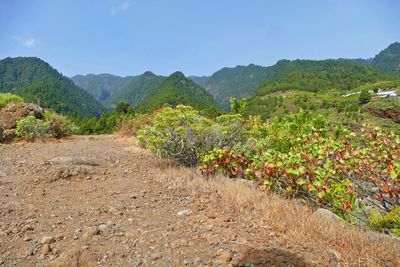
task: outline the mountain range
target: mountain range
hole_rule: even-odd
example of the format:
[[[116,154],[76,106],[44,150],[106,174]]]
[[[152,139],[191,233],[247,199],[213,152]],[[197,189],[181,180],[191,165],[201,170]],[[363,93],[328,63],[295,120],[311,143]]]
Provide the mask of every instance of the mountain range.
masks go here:
[[[368,82],[377,80],[369,75],[381,75],[376,79],[390,79],[389,76],[384,76],[382,73],[378,74],[379,71],[387,74],[400,76],[400,43],[393,43],[374,57],[369,59],[349,59],[327,60],[280,60],[276,64],[267,67],[251,64],[247,66],[238,66],[231,68],[226,67],[219,70],[210,76],[188,76],[191,80],[208,91],[214,98],[219,105],[225,109],[229,109],[229,99],[232,97],[240,98],[252,96],[260,87],[271,87],[272,82],[280,83],[280,79],[292,80],[293,76],[303,77],[304,86],[310,85],[307,81],[308,71],[314,72],[320,70],[320,80],[327,78],[328,74],[323,77],[322,73],[334,71],[339,83],[341,83],[340,73],[334,69],[339,67],[343,72],[342,74],[355,72],[361,82]],[[113,89],[116,91],[109,90],[104,95],[111,95],[108,99],[99,99],[105,106],[111,108],[122,99],[135,107],[149,90],[152,86],[148,83],[135,81],[137,79],[142,81],[145,74],[131,78],[130,84]],[[80,76],[71,77],[76,84],[80,86],[89,92],[94,90],[82,82],[77,81],[77,77],[83,78]],[[351,87],[351,83],[346,86],[342,83],[341,88],[345,89]],[[331,83],[331,86],[337,82],[329,77],[330,81],[325,83]],[[88,79],[93,79],[98,75],[87,75]],[[162,81],[163,77],[151,74],[159,78],[158,82]],[[101,81],[104,74],[100,74],[97,78]],[[363,73],[361,66],[367,67]],[[125,79],[130,77],[119,77],[119,79]],[[154,86],[159,85],[155,82]],[[285,78],[286,74],[290,76]],[[356,76],[353,80],[357,80]]]
[[[176,72],[167,77],[158,75],[148,71],[140,75],[134,75],[125,77],[109,74],[99,74],[77,75],[69,79],[41,59],[33,57],[6,58],[0,61],[0,92],[12,92],[23,97],[26,101],[35,102],[61,113],[73,116],[98,116],[106,110],[111,110],[122,100],[138,110],[145,111],[157,108],[165,104],[174,105],[179,103],[192,105],[201,109],[209,108],[216,111],[220,108],[229,109],[229,99],[233,97],[240,98],[245,97],[250,98],[252,104],[263,105],[263,100],[270,94],[292,90],[314,92],[322,92],[331,90],[348,91],[366,84],[371,84],[381,81],[389,81],[398,80],[400,75],[400,43],[394,43],[370,59],[305,60],[280,60],[276,64],[267,67],[251,64],[247,66],[237,66],[233,68],[223,68],[210,76],[192,76],[186,77],[180,72]]]

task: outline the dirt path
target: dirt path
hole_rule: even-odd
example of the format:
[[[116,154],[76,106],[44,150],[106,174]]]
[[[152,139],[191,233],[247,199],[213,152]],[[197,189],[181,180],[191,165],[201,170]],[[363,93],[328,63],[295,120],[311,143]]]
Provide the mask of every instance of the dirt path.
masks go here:
[[[211,191],[184,187],[182,181],[196,178],[193,171],[175,166],[172,162],[157,159],[140,148],[130,139],[113,136],[97,136],[93,137],[75,137],[57,142],[0,145],[0,266],[228,266],[250,266],[250,262],[257,266],[314,266],[309,259],[318,260],[319,256],[307,254],[307,248],[297,248],[293,251],[277,249],[268,245],[262,252],[248,248],[270,243],[271,233],[254,225],[251,218],[241,217],[235,209]]]

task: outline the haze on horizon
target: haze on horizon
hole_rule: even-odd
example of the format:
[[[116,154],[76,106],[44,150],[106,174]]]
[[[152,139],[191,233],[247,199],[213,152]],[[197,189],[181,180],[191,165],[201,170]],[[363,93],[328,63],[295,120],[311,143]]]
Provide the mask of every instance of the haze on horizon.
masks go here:
[[[157,0],[116,0],[94,1],[43,0],[33,1],[23,0],[9,1],[0,1],[0,58],[22,56],[36,56],[48,62],[64,74],[68,76],[91,73],[110,73],[118,75],[135,75],[150,70],[157,74],[166,75],[178,70],[182,71],[187,75],[209,75],[221,68],[253,63],[266,66],[274,64],[277,60],[283,59],[370,58],[393,42],[400,41],[400,17],[397,13],[400,9],[400,2],[388,0],[321,1],[317,0],[302,1],[288,0],[276,2],[259,0],[250,1],[174,0],[167,1]]]

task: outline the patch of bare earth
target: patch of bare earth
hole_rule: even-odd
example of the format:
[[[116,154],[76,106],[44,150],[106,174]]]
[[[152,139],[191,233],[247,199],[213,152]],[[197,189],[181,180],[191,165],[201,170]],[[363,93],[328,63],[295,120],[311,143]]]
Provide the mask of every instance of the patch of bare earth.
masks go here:
[[[378,235],[360,231],[314,214],[308,208],[273,195],[260,194],[249,182],[219,178],[205,180],[194,170],[181,167],[170,161],[159,159],[138,147],[132,138],[122,138],[115,136],[98,136],[94,137],[75,137],[57,142],[0,145],[0,266],[399,266],[400,241]]]

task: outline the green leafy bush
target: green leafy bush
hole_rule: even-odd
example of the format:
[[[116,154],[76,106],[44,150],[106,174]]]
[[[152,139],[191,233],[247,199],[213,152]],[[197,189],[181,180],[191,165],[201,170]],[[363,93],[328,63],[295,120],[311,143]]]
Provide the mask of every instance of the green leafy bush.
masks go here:
[[[396,206],[398,207],[393,208],[391,211],[384,215],[379,214],[376,210],[372,210],[370,215],[368,219],[368,221],[370,225],[374,230],[381,231],[390,231],[393,235],[398,236],[400,236],[400,207]]]
[[[21,97],[14,95],[10,93],[0,93],[0,109],[1,109],[7,105],[7,104],[12,103],[18,103],[23,102],[23,99]]]
[[[141,129],[138,133],[138,139],[141,144],[149,149],[159,156],[176,159],[182,163],[189,166],[194,166],[199,162],[200,158],[210,151],[215,147],[223,148],[224,147],[231,148],[242,140],[244,135],[239,133],[243,130],[240,115],[227,115],[218,117],[215,121],[202,116],[200,112],[189,106],[178,105],[175,109],[168,107],[159,110],[154,117],[152,124]]]
[[[79,129],[65,117],[52,112],[45,112],[43,120],[38,119],[31,115],[23,118],[18,121],[16,125],[16,136],[19,138],[31,141],[35,139],[42,138],[60,138],[76,133]]]
[[[355,209],[362,209],[366,206],[371,206],[385,213],[397,206],[400,200],[400,140],[393,135],[373,130],[356,135],[342,128],[336,128],[331,134],[323,118],[312,116],[304,111],[290,115],[288,119],[274,121],[266,123],[254,118],[250,118],[247,123],[247,142],[242,145],[230,150],[224,149],[215,149],[204,157],[200,169],[204,175],[211,175],[217,172],[221,172],[231,177],[242,177],[258,181],[264,190],[276,192],[290,198],[302,198],[312,205],[326,207],[343,216]]]
[[[48,137],[48,123],[45,122],[41,120],[35,118],[34,116],[30,115],[19,120],[16,125],[16,137],[31,141],[38,138],[43,138]]]

